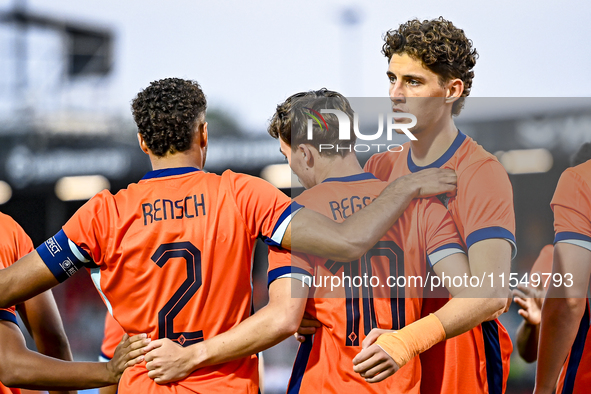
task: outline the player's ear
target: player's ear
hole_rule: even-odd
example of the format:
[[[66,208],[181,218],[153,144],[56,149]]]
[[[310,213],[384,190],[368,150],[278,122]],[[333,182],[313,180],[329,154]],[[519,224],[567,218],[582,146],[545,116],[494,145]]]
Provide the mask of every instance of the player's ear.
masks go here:
[[[314,156],[311,149],[309,145],[305,144],[302,144],[298,145],[298,153],[296,154],[301,154],[307,167],[312,168],[314,165]]]
[[[204,122],[199,126],[200,144],[202,148],[206,147],[208,143],[208,122]]]
[[[462,96],[464,89],[464,84],[462,80],[458,78],[451,80],[447,82],[446,95],[446,103],[453,103]]]
[[[149,148],[148,148],[144,138],[143,137],[140,133],[137,133],[138,142],[142,151],[147,154],[149,154],[150,153]]]

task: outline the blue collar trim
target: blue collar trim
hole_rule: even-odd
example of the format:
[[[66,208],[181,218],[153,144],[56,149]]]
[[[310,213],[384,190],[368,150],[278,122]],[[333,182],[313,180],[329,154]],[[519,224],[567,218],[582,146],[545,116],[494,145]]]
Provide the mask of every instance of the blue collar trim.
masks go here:
[[[439,168],[445,164],[452,157],[462,144],[466,138],[466,135],[459,131],[458,134],[452,144],[444,154],[438,159],[432,163],[426,166],[422,167],[415,164],[412,159],[411,153],[411,149],[409,148],[407,159],[407,164],[410,171],[414,173],[424,169],[433,168]]]
[[[142,179],[143,180],[171,176],[176,175],[180,175],[192,172],[201,171],[197,168],[191,167],[178,167],[176,168],[169,168],[151,171],[146,174]]]
[[[337,177],[329,178],[325,179],[322,183],[329,182],[351,182],[365,180],[373,179],[377,179],[374,175],[370,173],[365,172],[359,174],[342,177]]]

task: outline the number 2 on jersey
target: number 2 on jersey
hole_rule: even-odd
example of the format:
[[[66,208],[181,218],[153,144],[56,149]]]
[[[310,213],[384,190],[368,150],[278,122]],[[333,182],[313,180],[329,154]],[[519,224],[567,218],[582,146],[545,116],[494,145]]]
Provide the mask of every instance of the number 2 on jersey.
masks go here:
[[[202,285],[201,266],[201,251],[190,242],[176,242],[174,243],[162,244],[151,257],[152,261],[162,268],[170,259],[179,258],[183,258],[186,263],[187,278],[164,306],[158,313],[158,319],[159,339],[167,338],[183,346],[187,346],[198,342],[203,341],[203,330],[188,332],[174,332],[174,319]]]

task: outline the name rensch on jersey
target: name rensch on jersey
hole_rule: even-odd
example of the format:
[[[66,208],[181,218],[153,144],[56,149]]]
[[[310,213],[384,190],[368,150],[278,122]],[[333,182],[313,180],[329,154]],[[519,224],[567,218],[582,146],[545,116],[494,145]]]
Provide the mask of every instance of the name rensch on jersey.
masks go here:
[[[144,225],[150,224],[156,221],[181,219],[198,217],[200,214],[200,210],[202,215],[206,215],[206,209],[203,194],[200,194],[200,201],[196,195],[188,196],[183,199],[173,201],[168,199],[158,199],[151,203],[146,203],[142,204],[142,212],[144,221]]]

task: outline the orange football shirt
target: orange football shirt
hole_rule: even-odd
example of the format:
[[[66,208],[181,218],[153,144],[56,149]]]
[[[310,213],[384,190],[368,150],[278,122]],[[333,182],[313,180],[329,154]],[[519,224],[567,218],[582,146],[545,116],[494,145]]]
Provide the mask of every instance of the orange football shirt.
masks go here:
[[[117,322],[109,312],[107,312],[105,317],[104,330],[104,335],[101,347],[101,353],[98,360],[103,362],[111,360],[113,358],[115,350],[117,346],[120,342],[125,332],[118,322]]]
[[[591,160],[574,167],[567,169],[561,176],[551,203],[554,214],[555,244],[560,242],[573,244],[591,251]],[[587,392],[591,383],[591,335],[589,335],[590,321],[590,314],[589,299],[575,339],[560,375],[557,387],[557,394]]]
[[[64,226],[62,231],[38,248],[39,253],[58,280],[65,280],[83,264],[90,269],[92,279],[113,317],[129,335],[145,333],[152,339],[167,338],[186,346],[227,331],[248,317],[251,311],[251,284],[252,254],[257,237],[262,237],[269,245],[279,245],[292,215],[291,199],[262,179],[226,171],[221,176],[191,168],[173,168],[149,172],[141,181],[114,195],[107,191],[99,193],[85,204]],[[223,364],[199,369],[181,381],[160,386],[151,380],[143,363],[126,370],[119,384],[119,393],[258,393],[258,358],[254,355]],[[290,254],[270,248],[269,259],[290,259]]]
[[[10,216],[0,213],[0,268],[6,268],[33,250],[33,245],[31,240],[17,222],[13,220]],[[8,321],[17,324],[15,307],[0,309],[0,320]],[[6,387],[0,383],[0,394],[15,394],[20,393],[20,389],[11,389]]]
[[[453,198],[442,197],[468,250],[476,242],[492,238],[503,238],[511,243],[515,256],[515,221],[512,186],[505,170],[495,157],[486,151],[471,138],[459,132],[452,144],[440,158],[428,166],[420,167],[413,163],[410,151],[410,143],[405,143],[402,152],[386,152],[373,155],[363,168],[385,181],[392,181],[402,176],[428,168],[450,168],[457,172],[457,194]],[[421,355],[422,369],[429,370],[430,378],[422,381],[422,393],[475,393],[498,394],[505,392],[508,375],[512,344],[508,333],[499,320],[482,323],[468,332],[440,343]],[[447,301],[439,298],[425,298],[423,305],[423,316],[438,310]]]
[[[373,328],[399,329],[420,318],[423,286],[411,281],[410,277],[427,281],[427,267],[454,253],[463,253],[456,227],[444,206],[436,198],[413,201],[388,234],[359,260],[343,263],[303,254],[294,254],[292,267],[270,264],[269,281],[295,274],[303,275],[312,284],[313,296],[307,302],[305,311],[323,325],[299,347],[287,393],[419,393],[421,376],[420,358],[415,357],[392,377],[379,383],[369,384],[353,370],[353,359],[361,350],[362,341]],[[296,198],[297,202],[338,222],[342,221],[374,200],[388,184],[367,173],[327,179],[322,183],[304,192]],[[352,279],[343,286],[331,288],[329,284],[334,277]],[[396,277],[404,277],[406,282],[393,282]],[[292,239],[298,234],[292,233]]]

